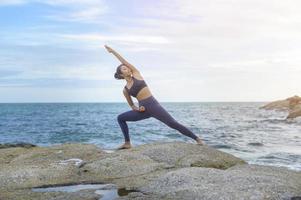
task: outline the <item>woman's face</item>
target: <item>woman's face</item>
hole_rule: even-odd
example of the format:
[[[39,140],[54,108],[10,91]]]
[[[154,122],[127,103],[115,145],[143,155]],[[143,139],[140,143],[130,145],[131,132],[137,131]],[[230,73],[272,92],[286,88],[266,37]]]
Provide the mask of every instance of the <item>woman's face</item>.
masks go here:
[[[126,67],[128,66],[122,65],[120,69],[124,77],[127,76],[131,75],[131,71],[130,68]]]

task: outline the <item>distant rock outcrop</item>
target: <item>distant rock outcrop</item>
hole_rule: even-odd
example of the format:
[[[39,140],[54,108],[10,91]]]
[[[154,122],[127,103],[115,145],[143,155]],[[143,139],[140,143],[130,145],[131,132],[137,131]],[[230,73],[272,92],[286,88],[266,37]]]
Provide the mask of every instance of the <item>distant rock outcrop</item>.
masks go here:
[[[9,148],[15,147],[19,147],[28,148],[35,147],[36,145],[29,143],[19,142],[21,143],[6,143],[0,144],[0,149]]]
[[[60,200],[64,199],[85,200],[100,199],[93,189],[77,191],[72,193],[64,192],[35,192],[31,188],[65,185],[73,185],[87,183],[111,183],[117,186],[120,191],[131,191],[124,196],[120,195],[117,199],[188,199],[267,199],[290,199],[295,196],[301,196],[301,173],[282,167],[264,166],[249,164],[237,157],[206,145],[202,146],[183,142],[156,142],[109,153],[91,144],[66,144],[47,147],[35,147],[29,148],[15,147],[0,149],[0,199],[11,200],[26,200],[45,199]]]
[[[272,110],[270,109],[279,110],[288,111],[289,113],[286,119],[300,117],[301,115],[301,97],[300,97],[296,95],[295,96],[288,98],[284,100],[280,100],[269,103],[259,108],[263,109]]]
[[[290,109],[289,114],[287,117],[288,118],[296,118],[301,116],[301,103],[298,104],[294,106],[294,107]]]

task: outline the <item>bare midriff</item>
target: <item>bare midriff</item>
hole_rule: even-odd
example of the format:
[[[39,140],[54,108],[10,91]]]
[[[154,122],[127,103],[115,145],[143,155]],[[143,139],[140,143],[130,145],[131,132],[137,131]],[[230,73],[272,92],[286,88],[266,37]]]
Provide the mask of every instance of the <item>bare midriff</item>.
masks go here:
[[[152,96],[152,95],[148,87],[147,86],[143,88],[138,92],[138,93],[136,97],[138,101],[148,98],[148,97]]]
[[[149,97],[152,96],[150,89],[149,90],[148,86],[146,86],[142,88],[137,94],[135,98],[139,101],[140,101]],[[137,74],[133,77],[136,78],[138,80],[144,80],[142,76],[139,74]],[[133,84],[130,87],[130,89],[133,85]],[[128,86],[127,88],[129,88]]]

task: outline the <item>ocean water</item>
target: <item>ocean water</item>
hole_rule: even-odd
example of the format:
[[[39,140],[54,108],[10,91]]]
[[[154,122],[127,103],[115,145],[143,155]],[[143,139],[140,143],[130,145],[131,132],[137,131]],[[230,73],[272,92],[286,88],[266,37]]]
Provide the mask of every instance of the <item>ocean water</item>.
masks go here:
[[[285,120],[286,112],[262,110],[258,108],[266,102],[225,102],[211,103],[199,102],[187,102],[175,103],[159,101],[164,108],[177,120],[202,138],[206,144],[224,152],[230,153],[245,160],[249,163],[278,166],[283,166],[294,170],[301,171],[301,120],[297,118],[293,120]],[[1,103],[0,108],[0,143],[6,143],[27,142],[42,146],[47,146],[69,142],[93,143],[104,149],[113,149],[122,144],[124,140],[123,135],[117,121],[118,114],[131,110],[126,103],[8,103]],[[194,141],[154,118],[149,118],[140,121],[128,122],[130,136],[133,146],[158,141],[182,141],[194,143]]]

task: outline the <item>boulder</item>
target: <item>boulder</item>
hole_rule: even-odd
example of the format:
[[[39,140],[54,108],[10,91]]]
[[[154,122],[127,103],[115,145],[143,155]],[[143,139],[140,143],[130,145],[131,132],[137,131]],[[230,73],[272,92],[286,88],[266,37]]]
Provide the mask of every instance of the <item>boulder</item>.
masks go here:
[[[245,161],[232,155],[215,149],[206,145],[202,146],[195,144],[180,142],[155,142],[157,143],[146,144],[137,146],[137,147],[125,150],[117,151],[108,155],[104,158],[87,164],[80,169],[82,174],[83,174],[91,180],[101,180],[107,182],[113,182],[121,187],[125,187],[129,189],[134,189],[150,180],[162,175],[162,173],[178,168],[194,166],[201,167],[208,167],[212,168],[225,169],[238,164],[246,164]],[[142,181],[138,179],[144,179]]]
[[[56,145],[49,147],[41,147],[23,148],[21,147],[0,149],[0,182],[1,188],[15,188],[13,189],[22,188],[35,187],[43,185],[60,184],[77,182],[81,181],[81,177],[79,174],[79,167],[85,163],[99,158],[107,153],[101,150],[94,145],[88,144],[65,144],[61,145]]]
[[[284,100],[280,100],[272,102],[260,107],[260,109],[275,110],[288,111],[289,113],[287,117],[287,119],[291,118],[295,118],[301,116],[301,97],[300,97],[296,95],[292,97],[290,97]]]
[[[148,144],[139,145],[130,149],[117,150],[109,153],[92,144],[69,143],[47,147],[33,147],[29,148],[15,147],[0,149],[0,199],[17,200],[54,199],[80,199],[87,200],[100,198],[100,194],[95,194],[95,190],[82,190],[70,193],[64,192],[40,192],[32,191],[32,188],[41,187],[65,186],[89,183],[93,184],[100,183],[111,183],[118,189],[119,199],[241,199],[280,199],[301,195],[301,173],[284,168],[265,166],[250,165],[243,160],[228,153],[223,152],[207,145],[201,146],[194,143],[178,142],[156,142]]]
[[[301,104],[299,104],[295,106],[289,111],[289,116],[288,114],[287,119],[289,119],[296,118],[301,116]]]
[[[131,193],[127,196],[118,198],[118,200],[133,199],[173,199],[177,200],[210,199],[214,200],[235,199],[254,199],[258,200],[269,199],[274,200],[279,199],[290,199],[301,195],[301,173],[292,171],[282,167],[278,167],[254,165],[237,165],[225,170],[212,168],[186,167],[171,171],[158,178],[147,185],[138,188],[139,192]]]

